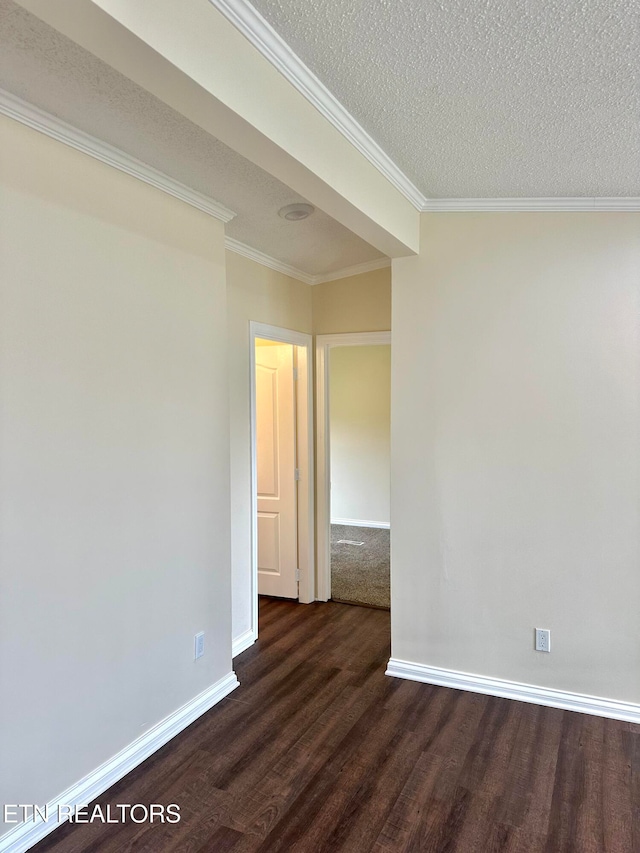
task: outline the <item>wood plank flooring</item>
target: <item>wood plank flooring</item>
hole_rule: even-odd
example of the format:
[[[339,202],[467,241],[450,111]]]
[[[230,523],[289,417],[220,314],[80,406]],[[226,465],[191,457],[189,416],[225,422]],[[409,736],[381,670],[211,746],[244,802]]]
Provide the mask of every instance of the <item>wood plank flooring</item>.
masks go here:
[[[334,603],[306,605],[267,599],[260,602],[260,641],[235,661],[241,687],[96,801],[102,803],[178,803],[183,817],[179,824],[64,825],[33,849],[39,853],[227,853],[347,851],[462,853],[591,853],[640,851],[640,726],[390,678],[383,674],[389,655],[389,613]]]

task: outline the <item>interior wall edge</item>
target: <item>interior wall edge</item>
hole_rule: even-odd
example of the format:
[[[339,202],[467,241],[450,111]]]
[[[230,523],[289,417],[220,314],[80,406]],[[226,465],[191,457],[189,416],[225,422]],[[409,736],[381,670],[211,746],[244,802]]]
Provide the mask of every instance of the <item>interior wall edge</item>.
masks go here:
[[[249,628],[238,636],[232,640],[232,658],[234,658],[249,648],[256,642],[257,638],[256,632],[253,628]]]

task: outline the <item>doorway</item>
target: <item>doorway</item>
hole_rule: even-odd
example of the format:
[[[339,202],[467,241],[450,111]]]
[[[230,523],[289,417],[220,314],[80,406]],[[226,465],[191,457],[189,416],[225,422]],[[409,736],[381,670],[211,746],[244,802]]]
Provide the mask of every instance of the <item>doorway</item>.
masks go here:
[[[253,628],[257,637],[258,629],[258,595],[265,595],[293,599],[307,604],[315,599],[313,438],[313,426],[311,336],[285,329],[252,322],[250,326],[251,384],[251,447]]]
[[[318,465],[318,598],[389,609],[390,605],[390,513],[389,482],[390,472],[389,449],[390,425],[390,332],[318,336],[316,340],[318,435],[317,443]]]

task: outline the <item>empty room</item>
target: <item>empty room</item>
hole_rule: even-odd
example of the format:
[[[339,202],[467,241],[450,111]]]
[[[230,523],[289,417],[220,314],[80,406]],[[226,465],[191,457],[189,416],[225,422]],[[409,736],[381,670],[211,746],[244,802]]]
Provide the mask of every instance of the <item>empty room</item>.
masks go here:
[[[331,599],[345,603],[386,609],[390,608],[390,385],[391,343],[371,343],[390,339],[390,333],[363,333],[356,336],[333,336],[334,345],[328,351],[329,360],[327,397],[329,409],[328,430],[325,437],[330,461],[331,583]],[[327,336],[317,336],[318,344],[326,346]]]
[[[640,31],[637,5],[629,0],[486,0],[304,3],[286,0],[0,0],[0,853],[384,853],[636,853],[640,846]]]

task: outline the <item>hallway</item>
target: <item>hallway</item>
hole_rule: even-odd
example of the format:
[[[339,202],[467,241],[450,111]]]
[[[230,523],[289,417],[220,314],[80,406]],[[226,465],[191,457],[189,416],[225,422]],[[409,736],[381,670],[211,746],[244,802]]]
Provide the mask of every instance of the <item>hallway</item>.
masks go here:
[[[389,653],[389,613],[333,603],[303,606],[273,599],[260,600],[260,641],[235,661],[241,687],[110,790],[100,803],[178,803],[182,818],[179,824],[65,826],[33,849],[41,853],[112,853],[221,852],[402,851],[476,851],[591,852],[638,850],[637,798],[640,749],[639,729],[631,724],[389,678],[383,672]]]

